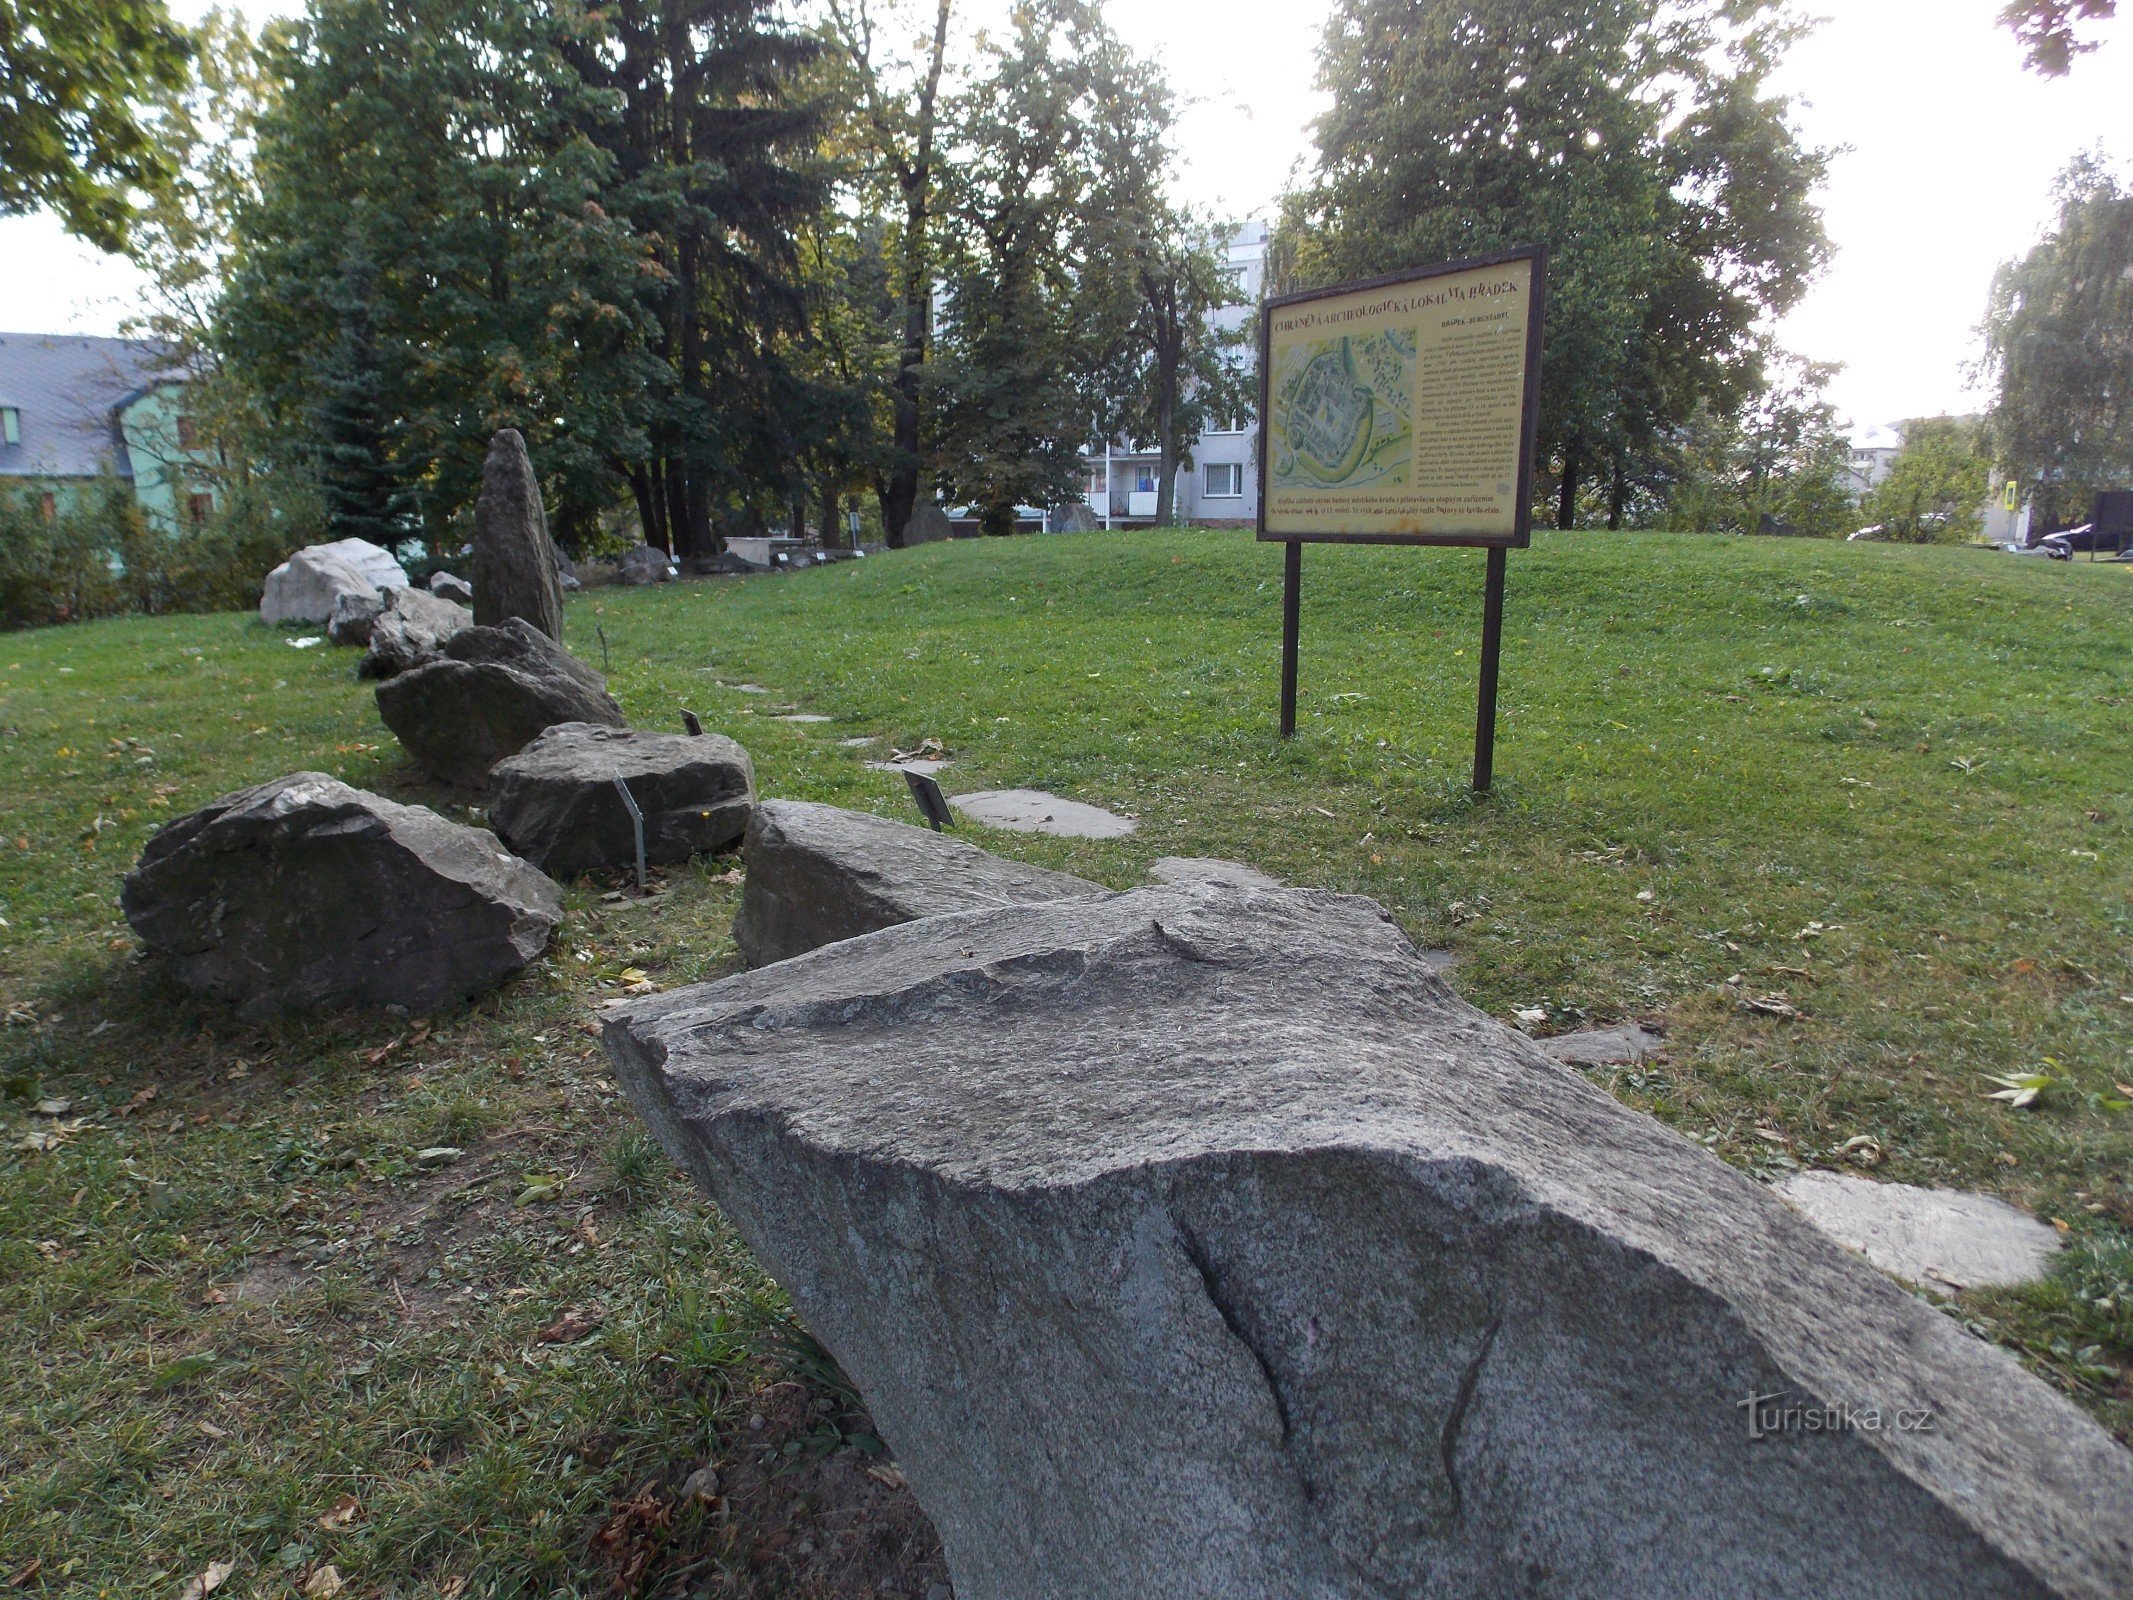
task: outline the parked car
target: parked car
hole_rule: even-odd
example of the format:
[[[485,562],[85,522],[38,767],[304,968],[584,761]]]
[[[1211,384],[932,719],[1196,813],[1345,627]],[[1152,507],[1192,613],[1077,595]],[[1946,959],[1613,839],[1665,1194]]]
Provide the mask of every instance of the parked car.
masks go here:
[[[2123,537],[2099,530],[2098,525],[2092,522],[2045,535],[2037,543],[2051,559],[2069,560],[2076,551],[2118,551]]]

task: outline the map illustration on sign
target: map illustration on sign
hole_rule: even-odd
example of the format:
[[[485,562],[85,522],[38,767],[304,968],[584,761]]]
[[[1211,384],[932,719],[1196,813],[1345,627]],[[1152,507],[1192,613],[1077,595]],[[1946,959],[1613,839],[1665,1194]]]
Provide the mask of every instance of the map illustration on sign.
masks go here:
[[[1275,451],[1270,463],[1272,485],[1277,488],[1357,488],[1406,485],[1413,454],[1411,411],[1416,339],[1411,329],[1388,329],[1363,335],[1301,341],[1286,348],[1274,377]]]

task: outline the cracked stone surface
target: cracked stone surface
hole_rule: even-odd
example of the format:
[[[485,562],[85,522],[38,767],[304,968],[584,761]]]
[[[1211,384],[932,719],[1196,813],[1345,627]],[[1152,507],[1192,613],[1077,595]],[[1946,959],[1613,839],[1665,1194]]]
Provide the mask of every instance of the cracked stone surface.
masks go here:
[[[2119,1600],[2133,1589],[2133,1458],[2075,1407],[1700,1148],[1602,1093],[1451,993],[1371,901],[1202,883],[925,918],[609,1012],[604,1041],[639,1112],[752,1245],[859,1388],[942,1537],[959,1600],[1599,1600],[2063,1596]],[[1750,1396],[1848,1412],[1845,1428],[1748,1427]]]
[[[1007,830],[1096,839],[1121,837],[1136,831],[1135,821],[1096,806],[1031,789],[993,790],[949,796],[950,805],[977,822]]]
[[[1271,890],[1283,888],[1280,881],[1248,865],[1226,859],[1165,856],[1151,863],[1147,875],[1153,882],[1170,885],[1185,885],[1212,882],[1227,882],[1241,887]]]
[[[2042,1278],[2062,1244],[2054,1228],[1994,1197],[1952,1190],[1930,1189],[1820,1171],[1796,1173],[1776,1185],[1777,1191],[1827,1234],[1859,1252],[1881,1270],[1924,1287],[1957,1288],[2016,1285]]]

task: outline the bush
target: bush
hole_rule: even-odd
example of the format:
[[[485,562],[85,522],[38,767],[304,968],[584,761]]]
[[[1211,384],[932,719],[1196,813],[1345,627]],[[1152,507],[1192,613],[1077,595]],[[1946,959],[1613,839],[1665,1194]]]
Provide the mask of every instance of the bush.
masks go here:
[[[241,609],[257,605],[266,573],[308,541],[317,523],[307,494],[273,494],[257,483],[226,491],[224,502],[204,525],[173,537],[150,525],[124,481],[103,480],[48,519],[31,495],[0,495],[0,628],[17,629],[116,614]]]

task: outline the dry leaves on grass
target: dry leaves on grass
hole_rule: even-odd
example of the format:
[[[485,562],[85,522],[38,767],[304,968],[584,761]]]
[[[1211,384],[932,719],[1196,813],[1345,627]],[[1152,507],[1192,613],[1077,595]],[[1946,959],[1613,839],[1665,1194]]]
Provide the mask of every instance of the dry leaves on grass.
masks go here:
[[[179,1594],[178,1600],[204,1600],[221,1588],[235,1568],[235,1561],[220,1561],[211,1563],[188,1582]]]
[[[536,1337],[539,1343],[548,1344],[574,1343],[598,1329],[604,1320],[602,1315],[597,1309],[573,1307],[566,1310],[554,1321],[539,1331]]]
[[[647,1480],[618,1504],[591,1541],[616,1594],[637,1594],[652,1563],[670,1536],[672,1508],[654,1492],[654,1480]]]
[[[347,1528],[355,1521],[360,1513],[360,1504],[353,1494],[342,1494],[328,1511],[319,1517],[318,1524],[322,1529],[331,1532]]]
[[[340,1594],[346,1585],[335,1564],[326,1564],[315,1569],[300,1591],[309,1600],[328,1600]]]

